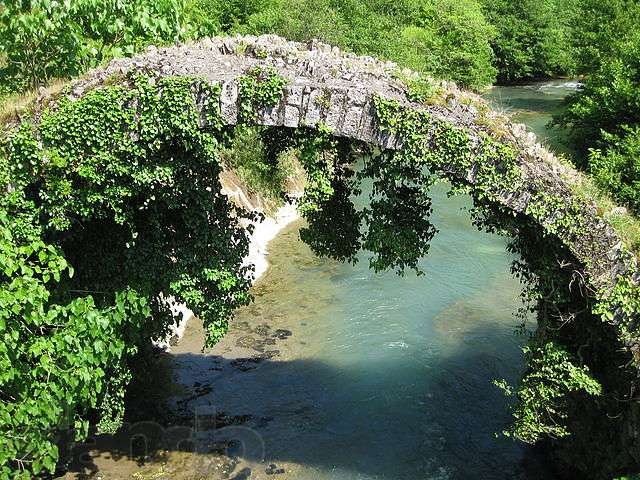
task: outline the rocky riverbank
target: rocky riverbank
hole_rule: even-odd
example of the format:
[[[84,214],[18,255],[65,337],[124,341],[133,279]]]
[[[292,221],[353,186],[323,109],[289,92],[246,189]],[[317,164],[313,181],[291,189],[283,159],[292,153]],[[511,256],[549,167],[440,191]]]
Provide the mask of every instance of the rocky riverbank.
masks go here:
[[[221,190],[230,200],[238,206],[250,211],[259,211],[265,215],[261,222],[251,222],[254,231],[250,236],[249,254],[244,259],[245,265],[254,265],[254,283],[260,279],[268,269],[269,263],[267,259],[269,243],[277,236],[280,231],[300,218],[295,205],[288,203],[278,207],[274,206],[272,201],[265,199],[262,195],[250,192],[238,176],[230,171],[225,171],[220,175]],[[176,323],[170,328],[170,334],[165,338],[154,341],[154,345],[167,351],[177,344],[184,335],[187,325],[194,317],[194,313],[184,304],[174,303],[172,298],[168,298],[173,314],[177,319]],[[299,178],[290,178],[288,184],[290,196],[295,197],[302,189],[303,180]]]
[[[65,480],[91,478],[98,480],[159,480],[295,478],[296,463],[267,459],[262,434],[281,413],[289,417],[292,412],[282,412],[263,401],[253,402],[245,397],[254,389],[258,395],[266,390],[277,397],[277,376],[271,372],[281,369],[294,355],[297,343],[305,343],[296,333],[296,322],[304,322],[304,311],[315,312],[331,304],[331,291],[318,291],[316,298],[306,298],[298,292],[302,285],[299,278],[289,272],[283,257],[299,259],[310,269],[314,269],[316,260],[308,261],[312,256],[305,245],[296,241],[301,221],[283,227],[275,218],[261,234],[253,236],[256,253],[267,259],[268,236],[282,231],[275,240],[287,246],[277,245],[277,256],[271,269],[268,263],[252,289],[257,302],[238,311],[227,335],[213,348],[204,350],[204,334],[201,322],[195,317],[185,322],[180,341],[174,343],[169,352],[159,353],[154,362],[151,383],[160,381],[152,393],[147,392],[150,406],[137,408],[136,420],[129,424],[115,437],[101,436],[75,450],[72,470],[64,476]],[[280,315],[282,296],[273,295],[273,290],[283,288],[291,292],[292,301],[300,302],[301,316],[294,320]],[[293,407],[303,424],[308,406]],[[276,382],[272,388],[267,384],[271,381]],[[154,411],[165,406],[165,411]]]

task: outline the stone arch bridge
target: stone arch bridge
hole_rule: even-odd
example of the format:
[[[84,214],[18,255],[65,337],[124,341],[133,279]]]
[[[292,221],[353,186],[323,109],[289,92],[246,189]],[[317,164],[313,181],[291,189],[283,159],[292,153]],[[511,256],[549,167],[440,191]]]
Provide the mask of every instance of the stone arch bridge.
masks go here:
[[[140,72],[152,78],[182,76],[201,77],[222,89],[218,101],[223,121],[228,125],[238,124],[242,113],[239,87],[240,79],[255,67],[272,69],[286,80],[282,95],[274,105],[259,108],[252,122],[258,125],[292,128],[325,126],[336,136],[347,138],[386,150],[405,149],[407,138],[381,127],[375,104],[377,98],[389,99],[409,111],[425,112],[432,117],[465,132],[473,145],[479,148],[485,137],[497,137],[516,152],[517,184],[491,189],[490,201],[503,211],[530,218],[545,235],[562,244],[575,259],[579,275],[589,290],[593,303],[603,302],[609,314],[604,320],[626,351],[631,381],[628,400],[635,398],[640,347],[636,311],[627,300],[633,296],[632,305],[640,306],[640,297],[637,286],[640,281],[636,259],[608,221],[600,206],[580,193],[581,175],[546,150],[526,129],[491,111],[480,98],[447,82],[438,82],[438,101],[415,101],[408,85],[414,74],[400,69],[393,63],[342,52],[338,48],[315,42],[306,44],[291,42],[275,36],[245,36],[232,38],[210,38],[194,43],[163,48],[149,47],[146,52],[132,58],[114,60],[106,67],[92,71],[82,78],[71,83],[68,96],[79,99],[87,92],[126,74]],[[480,183],[481,160],[473,161],[463,170],[442,165],[437,172],[439,176],[468,186],[472,192],[483,187]],[[637,412],[631,406],[615,431],[617,448],[640,453],[640,441],[635,431]],[[617,461],[611,472],[631,462],[627,456]],[[203,112],[209,99],[198,97],[197,102]],[[38,101],[47,103],[45,95]]]
[[[401,76],[413,73],[401,70],[393,63],[342,52],[336,47],[314,42],[305,44],[287,41],[277,36],[267,35],[258,37],[210,38],[195,43],[164,48],[149,47],[145,53],[132,58],[114,60],[106,68],[95,70],[72,84],[71,97],[81,97],[85,91],[100,85],[115,75],[137,72],[159,76],[198,76],[222,87],[220,106],[224,122],[229,125],[237,124],[239,114],[238,79],[253,67],[272,67],[288,81],[281,99],[275,106],[261,109],[254,122],[259,125],[295,128],[323,125],[331,129],[335,136],[349,138],[393,150],[402,148],[402,140],[378,128],[372,102],[375,96],[397,100],[402,105],[425,111],[436,117],[466,130],[473,139],[487,131],[486,122],[487,114],[507,129],[504,135],[517,149],[524,188],[517,192],[505,191],[495,196],[499,203],[515,213],[526,213],[532,197],[548,194],[568,199],[576,197],[572,184],[579,181],[580,175],[548,152],[524,126],[510,123],[493,112],[482,111],[483,103],[479,97],[459,89],[453,83],[442,82],[444,103],[428,105],[411,102],[407,97],[407,87]],[[618,235],[598,213],[598,207],[580,198],[582,221],[589,226],[580,242],[566,241],[568,248],[585,267],[585,274],[595,288],[610,288],[620,273],[629,270],[631,262]],[[542,224],[551,224],[564,214],[561,207],[549,210],[537,220]],[[474,164],[464,175],[463,180],[473,188],[476,180]],[[561,229],[555,233],[561,241],[565,241],[565,233]],[[444,177],[454,175],[444,169]]]

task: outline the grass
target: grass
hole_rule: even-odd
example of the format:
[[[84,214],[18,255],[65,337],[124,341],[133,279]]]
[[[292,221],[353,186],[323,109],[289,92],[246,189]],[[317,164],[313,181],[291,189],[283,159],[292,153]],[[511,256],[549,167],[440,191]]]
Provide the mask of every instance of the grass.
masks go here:
[[[640,219],[633,214],[629,209],[620,206],[608,193],[598,186],[592,178],[586,173],[576,170],[575,166],[563,155],[557,155],[557,159],[567,169],[561,174],[576,195],[580,198],[595,205],[598,215],[602,218],[613,228],[625,245],[636,257],[640,257]]]
[[[0,125],[5,125],[19,120],[21,116],[40,95],[55,95],[61,91],[68,81],[59,79],[51,81],[47,87],[41,87],[38,89],[33,89],[19,93],[0,94]]]

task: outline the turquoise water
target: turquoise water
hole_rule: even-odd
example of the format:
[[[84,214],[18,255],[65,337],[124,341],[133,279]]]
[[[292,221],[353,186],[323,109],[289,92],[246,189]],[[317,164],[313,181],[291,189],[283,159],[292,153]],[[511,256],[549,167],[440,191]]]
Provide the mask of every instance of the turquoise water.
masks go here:
[[[291,479],[462,479],[545,478],[535,460],[511,441],[495,437],[508,423],[507,401],[491,383],[496,378],[516,379],[521,369],[520,339],[514,333],[516,322],[512,315],[519,305],[519,285],[508,272],[512,258],[505,253],[505,239],[476,231],[463,208],[470,204],[466,198],[447,199],[445,184],[434,187],[434,222],[440,230],[429,255],[421,263],[426,276],[375,274],[368,269],[366,253],[355,267],[328,261],[309,262],[307,249],[298,247],[294,229],[273,245],[272,261],[281,266],[264,279],[264,284],[275,283],[241,319],[271,318],[276,311],[281,319],[277,324],[293,331],[287,360],[268,363],[253,371],[235,375],[217,396],[224,409],[233,406],[237,414],[261,407],[259,415],[272,415],[276,418],[263,432],[268,462],[299,465]],[[285,276],[296,286],[292,291],[282,280]],[[282,296],[281,301],[267,296]]]
[[[558,153],[571,154],[570,150],[563,141],[563,131],[556,128],[550,129],[546,127],[552,119],[554,114],[562,112],[562,104],[566,96],[576,91],[579,85],[577,81],[553,80],[520,86],[495,87],[487,92],[484,96],[490,103],[500,111],[504,111],[511,114],[514,122],[524,124],[539,137],[538,138]]]

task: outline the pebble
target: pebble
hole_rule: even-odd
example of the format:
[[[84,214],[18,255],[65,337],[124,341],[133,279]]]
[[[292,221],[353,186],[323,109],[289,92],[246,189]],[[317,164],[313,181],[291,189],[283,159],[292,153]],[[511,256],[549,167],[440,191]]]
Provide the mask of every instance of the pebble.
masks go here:
[[[282,474],[286,473],[284,468],[278,468],[276,464],[271,464],[265,469],[265,473],[268,475],[273,475]]]

